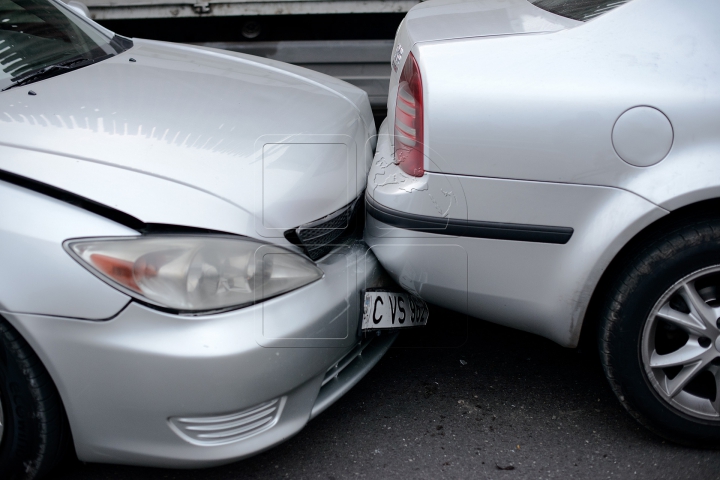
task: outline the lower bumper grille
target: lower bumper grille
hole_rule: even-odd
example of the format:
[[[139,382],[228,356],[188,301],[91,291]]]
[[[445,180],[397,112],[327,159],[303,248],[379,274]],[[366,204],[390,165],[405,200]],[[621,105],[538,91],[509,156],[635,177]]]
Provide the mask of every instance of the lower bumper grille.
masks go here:
[[[373,341],[374,337],[370,336],[361,342],[350,352],[346,355],[327,371],[322,383],[323,387],[332,380],[336,379],[341,372],[358,357],[362,355],[363,350]]]
[[[389,348],[397,336],[396,332],[382,334],[378,336],[369,336],[361,342],[326,372],[320,391],[311,412],[310,418],[314,418],[327,408],[363,378],[368,371],[378,362]]]
[[[209,446],[226,444],[242,440],[270,429],[276,424],[279,419],[287,397],[282,397],[255,406],[251,408],[223,416],[207,417],[174,417],[169,419],[171,428],[182,438],[193,444]]]

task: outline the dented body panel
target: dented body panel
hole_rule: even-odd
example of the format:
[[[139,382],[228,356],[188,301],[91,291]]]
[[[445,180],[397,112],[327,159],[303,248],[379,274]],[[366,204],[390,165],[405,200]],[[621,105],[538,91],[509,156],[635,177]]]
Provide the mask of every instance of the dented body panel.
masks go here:
[[[666,215],[667,211],[636,195],[618,188],[427,173],[422,177],[410,177],[391,161],[390,135],[385,135],[382,127],[375,159],[369,177],[367,196],[384,206],[399,212],[443,219],[453,218],[502,224],[563,226],[574,230],[566,245],[446,235],[440,225],[434,231],[397,228],[367,215],[365,240],[388,272],[401,286],[433,303],[477,317],[544,336],[564,346],[577,345],[588,303],[605,268],[624,245],[646,226]]]
[[[138,233],[77,207],[0,181],[0,238],[3,242],[3,274],[0,279],[0,314],[21,333],[45,365],[60,393],[73,435],[75,451],[81,461],[175,468],[207,467],[231,462],[254,454],[286,440],[358,382],[388,349],[395,336],[376,337],[356,359],[351,354],[363,340],[358,334],[362,310],[360,290],[381,284],[384,274],[376,259],[360,241],[337,249],[317,263],[325,275],[318,282],[260,304],[219,314],[192,317],[167,313],[134,302],[80,266],[62,249],[62,239],[76,235],[127,236]],[[171,419],[191,417],[206,420],[244,412],[276,399],[281,407],[269,428],[251,430],[246,437],[231,436],[224,442],[198,442],[173,430]],[[348,363],[332,382],[324,384],[324,380],[343,358]],[[298,308],[311,303],[316,308]]]

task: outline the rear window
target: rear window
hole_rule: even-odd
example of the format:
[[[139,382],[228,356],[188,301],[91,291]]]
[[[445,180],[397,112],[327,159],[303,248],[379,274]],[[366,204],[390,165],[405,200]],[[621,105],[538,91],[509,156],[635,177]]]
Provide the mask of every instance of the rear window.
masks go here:
[[[626,3],[631,0],[528,0],[533,4],[538,7],[555,14],[572,19],[580,21],[586,21],[596,17]]]

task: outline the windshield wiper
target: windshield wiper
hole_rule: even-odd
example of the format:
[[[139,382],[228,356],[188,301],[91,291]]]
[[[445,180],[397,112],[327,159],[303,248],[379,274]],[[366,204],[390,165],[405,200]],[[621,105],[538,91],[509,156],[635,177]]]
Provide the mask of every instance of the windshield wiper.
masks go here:
[[[44,67],[21,75],[12,79],[13,83],[0,91],[5,91],[15,87],[26,85],[37,81],[49,78],[74,70],[85,67],[92,64],[110,57],[114,56],[114,54],[108,54],[93,59],[84,57],[71,59]]]

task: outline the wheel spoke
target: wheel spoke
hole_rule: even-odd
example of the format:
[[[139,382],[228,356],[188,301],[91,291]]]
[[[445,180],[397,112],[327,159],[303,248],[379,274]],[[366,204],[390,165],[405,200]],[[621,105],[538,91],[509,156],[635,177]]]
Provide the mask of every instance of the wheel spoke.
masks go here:
[[[684,387],[703,369],[705,362],[700,360],[695,363],[689,365],[685,365],[681,371],[672,379],[666,378],[666,389],[667,393],[670,397],[674,397],[681,392]]]
[[[715,327],[717,318],[714,309],[705,302],[694,287],[694,281],[693,284],[685,283],[679,291],[680,294],[690,307],[692,313],[693,313],[702,321],[706,328],[710,327],[711,328]]]
[[[714,365],[710,367],[710,370],[713,374],[715,379],[716,391],[715,398],[712,404],[715,411],[720,415],[720,368]]]
[[[653,350],[650,360],[650,368],[664,368],[676,366],[684,366],[692,364],[702,360],[707,349],[702,347],[698,344],[696,339],[691,338],[684,346],[673,352],[662,355]]]
[[[677,326],[686,331],[689,331],[698,334],[703,334],[707,329],[703,321],[692,314],[688,314],[672,309],[669,304],[666,304],[658,311],[657,316]]]

